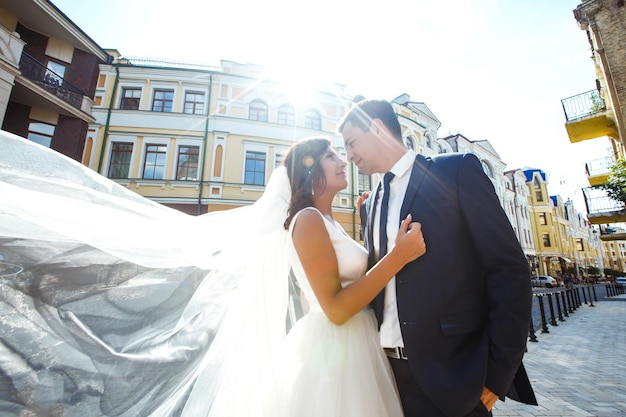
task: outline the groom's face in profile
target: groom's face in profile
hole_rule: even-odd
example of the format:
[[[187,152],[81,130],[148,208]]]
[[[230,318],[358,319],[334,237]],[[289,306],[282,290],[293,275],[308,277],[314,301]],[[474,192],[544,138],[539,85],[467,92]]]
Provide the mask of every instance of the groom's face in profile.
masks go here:
[[[359,173],[368,175],[379,172],[376,167],[378,144],[379,140],[375,133],[374,122],[367,131],[360,130],[362,129],[354,126],[350,123],[346,123],[342,130],[342,135],[344,140],[344,144],[346,149],[348,162],[352,162],[357,166]]]

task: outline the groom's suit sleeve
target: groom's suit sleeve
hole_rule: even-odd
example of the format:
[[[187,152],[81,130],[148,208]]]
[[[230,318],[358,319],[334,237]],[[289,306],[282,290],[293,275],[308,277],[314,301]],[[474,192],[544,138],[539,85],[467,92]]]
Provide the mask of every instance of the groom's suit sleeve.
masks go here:
[[[479,160],[475,157],[466,155],[461,162],[458,191],[461,210],[475,249],[485,272],[485,281],[486,301],[489,305],[485,331],[488,335],[488,366],[485,386],[502,398],[506,394],[520,365],[525,350],[530,320],[532,296],[529,267],[518,240],[494,190],[493,184],[483,172]]]

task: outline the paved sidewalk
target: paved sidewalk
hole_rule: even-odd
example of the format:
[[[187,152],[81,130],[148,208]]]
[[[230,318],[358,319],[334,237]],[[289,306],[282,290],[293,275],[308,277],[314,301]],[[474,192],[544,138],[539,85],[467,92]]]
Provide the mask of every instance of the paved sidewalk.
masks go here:
[[[494,417],[524,416],[585,417],[626,417],[626,294],[594,301],[594,307],[584,304],[557,326],[548,326],[549,333],[536,332],[538,343],[528,341],[528,351],[523,359],[538,400],[539,406],[529,406],[510,400],[503,402],[498,401],[493,412]]]

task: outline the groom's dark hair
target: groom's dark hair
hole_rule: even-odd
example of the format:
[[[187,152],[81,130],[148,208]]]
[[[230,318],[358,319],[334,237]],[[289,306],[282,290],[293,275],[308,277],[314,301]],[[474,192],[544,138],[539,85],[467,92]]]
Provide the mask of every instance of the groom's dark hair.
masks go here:
[[[384,125],[395,138],[402,142],[402,133],[400,123],[391,103],[385,100],[362,100],[352,107],[339,123],[338,132],[341,134],[346,124],[349,123],[353,126],[358,128],[364,132],[369,130],[373,119],[380,119]]]

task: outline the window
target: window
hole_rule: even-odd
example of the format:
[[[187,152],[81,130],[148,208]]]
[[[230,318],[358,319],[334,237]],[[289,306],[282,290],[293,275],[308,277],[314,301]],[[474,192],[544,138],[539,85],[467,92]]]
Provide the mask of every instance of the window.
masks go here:
[[[108,172],[108,178],[128,178],[129,176],[130,165],[133,148],[133,143],[112,142],[111,159]]]
[[[198,166],[199,146],[179,146],[176,180],[198,180]]]
[[[415,150],[415,146],[412,138],[410,137],[406,137],[405,140],[405,147],[410,150]]]
[[[543,243],[545,247],[550,247],[551,245],[550,237],[548,233],[543,233],[542,235]]]
[[[295,113],[293,107],[290,105],[286,104],[279,107],[278,112],[278,121],[277,119],[278,124],[289,125],[293,126],[295,123]]]
[[[63,83],[63,78],[66,70],[66,66],[57,62],[53,61],[48,61],[47,68],[44,78],[45,83],[52,87],[57,88],[61,87]]]
[[[426,132],[424,135],[426,144],[425,142],[427,148],[432,149],[432,140],[430,132]]]
[[[167,146],[163,145],[149,144],[146,147],[146,152],[143,170],[143,174],[142,178],[147,179],[163,179],[165,167]]]
[[[359,173],[357,178],[358,182],[358,193],[359,195],[364,192],[367,191],[372,191],[372,186],[371,177],[372,176]]]
[[[154,92],[154,97],[152,107],[152,111],[157,112],[172,112],[174,92],[174,90],[160,90],[156,89]]]
[[[488,163],[482,160],[481,161],[482,167],[485,174],[491,178],[493,178],[493,172],[491,168]]]
[[[274,168],[277,168],[281,166],[283,162],[284,156],[285,156],[284,153],[280,152],[276,152],[275,155],[275,159]]]
[[[264,102],[257,100],[250,103],[249,114],[249,120],[254,120],[263,122],[267,122],[268,118],[268,106]]]
[[[191,114],[200,114],[200,115],[204,113],[204,106],[205,96],[204,92],[195,92],[189,91],[185,93],[184,113]]]
[[[47,147],[50,147],[52,139],[56,126],[50,124],[39,122],[31,121],[29,124],[29,128],[27,138],[32,141]]]
[[[579,238],[577,239],[576,240],[576,247],[578,251],[584,251],[584,249],[583,240]]]
[[[539,219],[539,223],[542,225],[547,225],[547,220],[546,213],[539,213],[538,215]]]
[[[534,181],[534,187],[537,201],[543,201],[543,195],[541,190],[541,186],[537,178],[535,178]]]
[[[133,88],[125,87],[122,90],[122,97],[120,107],[123,110],[138,110],[141,96],[141,88],[131,87]]]
[[[261,152],[250,151],[246,151],[244,183],[252,185],[264,185],[265,175],[265,153]]]
[[[319,112],[315,110],[307,110],[305,114],[305,128],[316,130],[321,130],[321,118]]]

